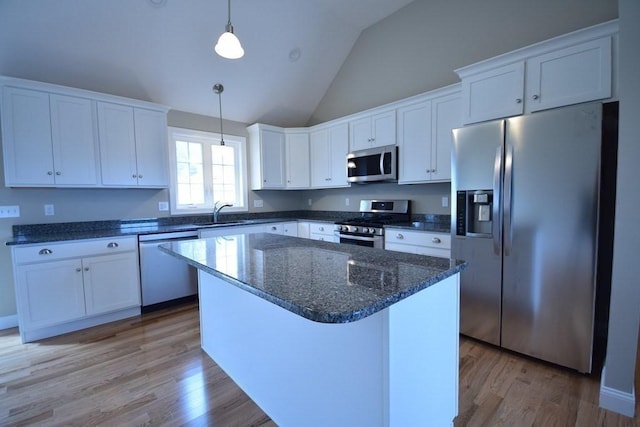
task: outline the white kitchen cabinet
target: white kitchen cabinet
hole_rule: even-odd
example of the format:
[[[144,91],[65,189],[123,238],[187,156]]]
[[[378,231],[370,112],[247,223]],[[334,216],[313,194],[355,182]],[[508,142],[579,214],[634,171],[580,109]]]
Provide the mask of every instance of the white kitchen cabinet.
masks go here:
[[[615,65],[612,54],[614,43],[614,37],[617,32],[617,23],[609,22],[552,39],[456,70],[462,81],[463,115],[462,119],[465,124],[501,118],[584,102],[609,98],[614,94],[613,79]]]
[[[125,105],[103,102],[97,102],[97,108],[102,176],[102,182],[103,186],[128,187],[141,187],[160,188],[168,186],[167,172],[168,168],[166,152],[167,148],[166,116],[164,112],[140,109]]]
[[[297,224],[297,237],[310,239],[310,223],[305,221],[298,221]]]
[[[349,151],[348,144],[348,134],[349,136],[348,124],[345,122],[326,127],[316,128],[311,132],[310,139],[310,154],[311,188],[320,188],[348,187],[350,184],[347,179],[346,157]]]
[[[299,223],[296,221],[286,221],[288,222],[269,223],[265,224],[264,232],[275,234],[286,235],[290,236],[297,237],[298,233],[297,224]]]
[[[450,235],[446,233],[440,233],[409,230],[400,228],[385,227],[385,250],[389,250],[446,258],[451,258],[451,244]]]
[[[6,186],[89,186],[97,184],[97,166],[93,108],[91,100],[83,98],[51,94],[41,91],[7,86],[3,88],[2,124]]]
[[[398,120],[399,184],[408,184],[449,181],[451,177],[451,163],[452,129],[462,126],[461,119],[461,101],[458,84],[443,91],[438,91],[436,97],[428,97],[419,102],[398,108],[397,112]]]
[[[308,131],[287,129],[285,132],[285,146],[286,150],[285,157],[286,185],[286,189],[308,189],[310,186],[310,170],[309,166],[310,152],[310,139]]]
[[[327,241],[332,242],[336,242],[337,238],[334,233],[334,224],[329,222],[309,222],[309,238],[313,240]]]
[[[285,154],[285,134],[282,128],[260,124],[255,124],[247,128],[249,135],[252,190],[269,189],[282,189],[286,188]]]
[[[391,145],[396,145],[396,119],[395,110],[389,110],[380,112],[371,112],[362,117],[355,118],[349,121],[349,148],[350,152],[376,147]]]
[[[67,242],[55,242],[14,247],[12,251],[20,331],[23,342],[27,342],[129,317],[140,313],[140,293],[136,237],[119,237],[111,239],[95,239]]]

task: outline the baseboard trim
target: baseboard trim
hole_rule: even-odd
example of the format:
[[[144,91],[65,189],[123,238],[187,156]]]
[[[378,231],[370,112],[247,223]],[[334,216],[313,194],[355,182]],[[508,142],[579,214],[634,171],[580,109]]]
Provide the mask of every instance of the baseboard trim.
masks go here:
[[[18,325],[18,319],[17,315],[11,315],[9,316],[4,316],[0,317],[0,330],[2,330],[17,327]]]
[[[599,402],[600,407],[632,418],[634,417],[635,409],[635,389],[632,390],[631,393],[625,392],[605,386],[604,387],[606,373],[604,368],[602,372],[600,391]]]

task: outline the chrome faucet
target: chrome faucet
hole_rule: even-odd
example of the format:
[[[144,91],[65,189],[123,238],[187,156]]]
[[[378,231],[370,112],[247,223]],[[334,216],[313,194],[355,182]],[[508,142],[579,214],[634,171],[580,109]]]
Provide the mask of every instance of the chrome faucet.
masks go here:
[[[219,206],[218,205],[218,204],[223,202],[216,201],[214,205],[213,218],[214,223],[218,223],[218,215],[221,210],[225,207],[231,207],[234,205],[229,203],[224,203]]]

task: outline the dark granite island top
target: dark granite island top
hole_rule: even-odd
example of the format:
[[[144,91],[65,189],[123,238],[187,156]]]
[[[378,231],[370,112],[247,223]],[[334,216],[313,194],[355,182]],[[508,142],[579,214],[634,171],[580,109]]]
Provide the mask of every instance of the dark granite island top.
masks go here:
[[[161,249],[212,275],[223,278],[234,285],[301,316],[313,321],[325,323],[345,323],[359,320],[379,311],[459,272],[466,266],[465,262],[377,249],[270,234],[260,233],[198,240],[182,241],[162,245]]]

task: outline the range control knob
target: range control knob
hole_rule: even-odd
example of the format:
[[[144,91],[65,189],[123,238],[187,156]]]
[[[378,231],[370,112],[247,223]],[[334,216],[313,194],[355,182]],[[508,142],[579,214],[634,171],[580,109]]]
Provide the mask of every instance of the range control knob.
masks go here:
[[[350,228],[350,231],[353,232],[358,232],[359,230],[357,226],[352,226],[354,227]]]

